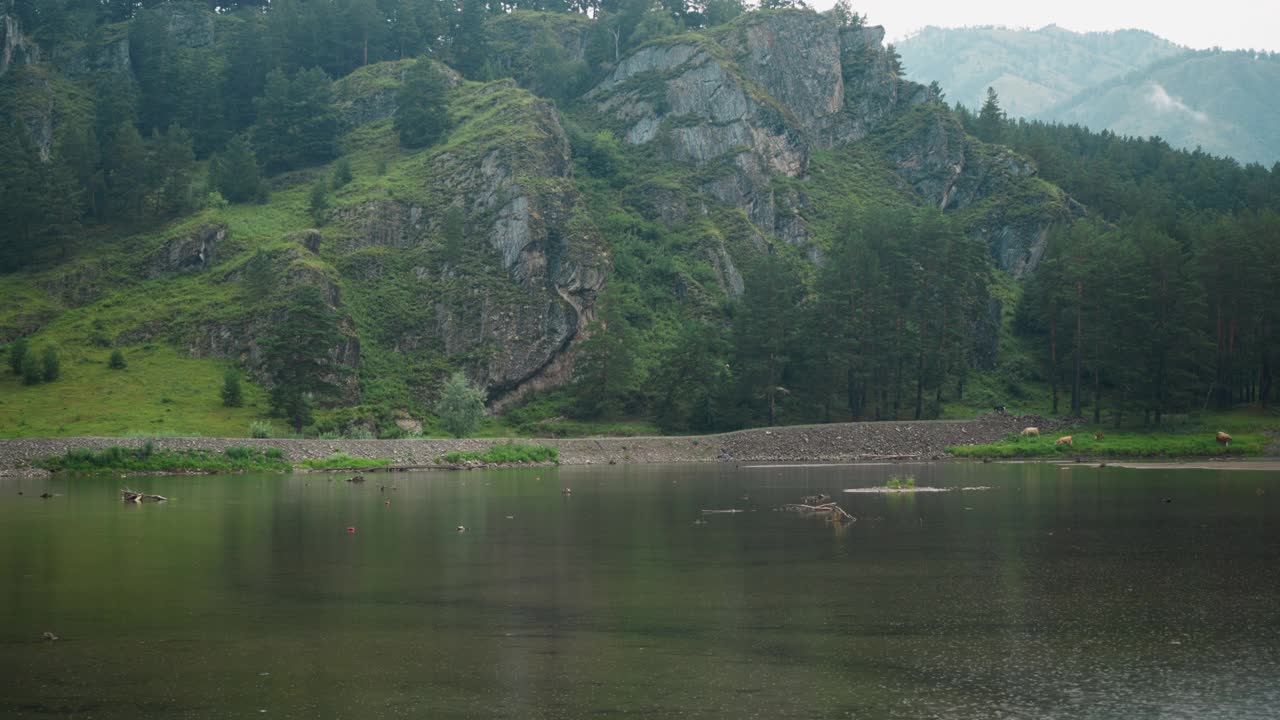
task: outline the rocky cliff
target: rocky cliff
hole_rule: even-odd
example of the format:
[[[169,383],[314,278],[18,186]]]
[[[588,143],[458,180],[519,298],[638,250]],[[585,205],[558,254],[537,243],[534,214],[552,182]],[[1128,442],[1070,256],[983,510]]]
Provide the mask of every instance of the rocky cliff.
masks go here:
[[[4,76],[11,67],[34,63],[40,61],[40,47],[23,33],[17,18],[7,14],[0,14],[0,77]]]
[[[500,407],[533,389],[564,382],[572,366],[568,351],[594,317],[595,296],[603,288],[609,265],[607,254],[573,181],[570,145],[555,107],[505,82],[460,87],[456,116],[462,121],[444,145],[425,154],[401,180],[394,195],[341,208],[334,217],[338,226],[331,256],[365,307],[364,319],[376,343],[410,365],[440,357],[465,365],[472,380],[487,388],[492,405]],[[393,73],[361,90],[348,84],[341,92],[356,107],[387,107],[369,119],[383,123],[394,110],[394,94],[388,88],[398,82]],[[415,320],[389,322],[371,309],[379,290],[394,286],[416,296]],[[461,221],[462,241],[449,240],[446,219],[453,212]],[[395,249],[396,258],[386,257],[385,249]]]
[[[829,18],[807,11],[756,12],[705,35],[687,35],[655,41],[626,57],[585,96],[630,145],[652,145],[668,160],[711,169],[692,190],[726,205],[742,209],[762,232],[802,246],[814,241],[806,220],[812,205],[802,185],[789,184],[790,192],[779,192],[778,177],[807,180],[812,152],[856,144],[871,144],[914,190],[918,200],[948,211],[970,210],[964,224],[971,233],[1002,238],[993,255],[1003,268],[1019,275],[1035,266],[1047,228],[1068,216],[1066,207],[1051,192],[1034,201],[1035,217],[1001,202],[986,203],[1010,185],[1034,182],[1035,165],[1007,150],[989,148],[967,136],[946,107],[923,86],[901,79],[894,59],[882,45],[884,30],[878,27],[842,28]]]

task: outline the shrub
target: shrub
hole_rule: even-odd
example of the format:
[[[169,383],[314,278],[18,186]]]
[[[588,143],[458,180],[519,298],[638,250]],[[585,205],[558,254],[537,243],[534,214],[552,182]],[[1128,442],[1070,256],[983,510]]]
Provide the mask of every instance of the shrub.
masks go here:
[[[119,370],[127,368],[127,363],[121,350],[115,349],[111,354],[108,364],[108,368]]]
[[[462,372],[455,372],[446,383],[436,407],[436,412],[446,430],[457,437],[462,437],[471,432],[477,427],[484,413],[483,393],[479,389],[471,387]]]
[[[333,169],[331,185],[334,190],[340,189],[351,182],[353,177],[350,161],[345,157],[338,159]]]
[[[348,439],[365,440],[371,440],[376,438],[375,434],[367,426],[361,425],[354,425],[346,430],[346,436]]]
[[[234,369],[228,369],[224,375],[224,385],[221,392],[222,401],[224,406],[229,407],[239,407],[243,405],[243,399],[239,372]]]
[[[329,206],[328,189],[328,185],[324,177],[320,177],[312,186],[309,196],[309,209],[312,216],[317,223],[322,222],[324,214]]]
[[[249,434],[251,438],[256,438],[263,439],[271,437],[273,429],[269,422],[254,421],[249,424]]]
[[[23,375],[24,362],[29,354],[29,346],[26,338],[18,338],[9,344],[8,351],[8,360],[10,368],[15,375]]]
[[[27,385],[35,385],[41,382],[44,378],[43,372],[39,361],[34,353],[27,352],[22,359],[21,372],[23,383]]]
[[[60,359],[57,350],[52,346],[46,346],[42,354],[41,361],[44,381],[51,382],[57,379],[60,374]]]

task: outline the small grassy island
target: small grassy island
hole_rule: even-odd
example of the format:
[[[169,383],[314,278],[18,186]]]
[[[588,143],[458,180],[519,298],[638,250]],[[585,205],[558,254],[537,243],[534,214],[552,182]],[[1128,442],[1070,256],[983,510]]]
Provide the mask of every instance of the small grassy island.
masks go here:
[[[440,455],[440,462],[451,464],[462,464],[474,462],[489,464],[534,464],[547,463],[560,464],[559,450],[553,447],[510,442],[493,445],[481,451],[454,451]]]

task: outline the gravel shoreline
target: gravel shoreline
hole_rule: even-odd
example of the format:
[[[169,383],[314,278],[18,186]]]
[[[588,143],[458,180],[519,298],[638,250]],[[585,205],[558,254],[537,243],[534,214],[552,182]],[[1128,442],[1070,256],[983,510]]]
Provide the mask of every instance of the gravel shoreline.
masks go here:
[[[992,413],[969,421],[894,421],[774,427],[703,436],[678,436],[520,439],[520,441],[557,447],[563,465],[716,462],[811,462],[939,459],[947,456],[947,446],[990,443],[1032,425],[1048,432],[1060,423],[1035,416],[1018,416]],[[223,450],[229,447],[279,448],[290,461],[325,458],[339,451],[358,458],[389,458],[397,465],[422,465],[435,463],[440,455],[453,450],[476,451],[507,439],[308,440],[227,438],[158,438],[151,440],[159,450]],[[28,438],[0,440],[0,476],[39,476],[47,474],[31,464],[78,447],[97,450],[113,445],[139,446],[149,440],[145,438],[72,437],[68,438]]]

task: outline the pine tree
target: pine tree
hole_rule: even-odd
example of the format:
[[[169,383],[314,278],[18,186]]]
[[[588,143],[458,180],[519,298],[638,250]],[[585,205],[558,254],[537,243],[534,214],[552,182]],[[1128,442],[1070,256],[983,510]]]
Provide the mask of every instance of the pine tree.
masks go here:
[[[336,314],[315,285],[303,285],[295,290],[281,320],[263,344],[266,365],[272,379],[271,405],[276,414],[290,419],[291,424],[300,432],[305,426],[315,399],[324,399],[332,396],[336,389],[335,379],[346,373],[346,368],[337,365],[330,356],[334,348],[342,339]]]
[[[453,40],[455,67],[468,79],[480,79],[482,69],[488,56],[484,27],[486,0],[462,0],[460,16]]]
[[[393,123],[393,127],[399,135],[401,144],[409,148],[425,147],[435,143],[447,132],[451,124],[448,112],[448,85],[443,75],[430,60],[422,59],[414,64],[406,74],[404,83],[397,95],[397,107]]]
[[[989,87],[987,91],[986,99],[978,115],[975,128],[977,136],[983,141],[991,143],[999,143],[1003,140],[1006,118],[1005,113],[1000,105],[998,96],[994,89]]]
[[[331,80],[320,68],[311,68],[297,73],[291,78],[278,68],[267,75],[262,96],[255,100],[256,120],[252,133],[255,153],[262,164],[271,173],[328,161],[335,156],[338,121],[332,105]]]
[[[770,426],[777,424],[777,407],[780,399],[790,394],[790,390],[783,385],[796,337],[800,286],[784,259],[771,251],[760,257],[747,276],[739,314],[735,323],[735,356],[741,365],[738,374],[749,405],[755,406],[758,399],[763,400],[765,421]]]
[[[136,220],[142,217],[146,200],[151,190],[150,162],[146,145],[136,128],[131,123],[123,123],[114,131],[114,141],[108,150],[104,163],[109,169],[106,180],[108,202],[113,216],[128,220]]]
[[[192,185],[195,168],[195,161],[191,134],[174,122],[163,136],[157,132],[153,137],[151,160],[155,169],[154,173],[157,190],[155,197],[155,207],[158,214],[167,214],[179,212],[190,206]]]
[[[251,201],[257,198],[260,193],[261,185],[256,157],[248,140],[244,135],[238,135],[229,142],[223,152],[212,159],[210,165],[210,183],[227,201],[239,203]]]
[[[629,402],[637,391],[640,380],[635,356],[636,338],[633,329],[622,311],[620,299],[607,295],[597,307],[598,319],[588,327],[588,337],[579,348],[574,370],[578,416],[587,418],[618,417],[628,409]]]
[[[121,350],[115,349],[111,354],[108,363],[108,368],[111,369],[122,370],[127,368],[127,363]]]

